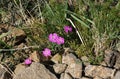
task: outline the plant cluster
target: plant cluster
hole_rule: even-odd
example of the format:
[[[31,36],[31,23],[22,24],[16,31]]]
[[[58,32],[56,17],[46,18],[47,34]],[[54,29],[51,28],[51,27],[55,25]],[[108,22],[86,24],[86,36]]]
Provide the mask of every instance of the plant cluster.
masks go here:
[[[60,46],[60,45],[64,44],[65,41],[63,37],[60,36],[59,37],[57,33],[50,33],[48,38],[50,42],[54,44],[55,42],[55,46],[51,48],[53,48],[54,51],[55,47],[56,46]],[[49,48],[45,48],[42,52],[43,56],[47,57],[47,58],[52,55],[50,54],[52,53],[50,49]],[[72,32],[72,27],[70,26],[64,26],[64,32],[68,34],[70,32]],[[27,58],[24,62],[24,64],[28,65],[32,63],[32,60],[29,58]]]
[[[105,49],[109,48],[114,49],[116,44],[119,39],[120,41],[120,14],[119,10],[120,6],[120,1],[118,0],[67,0],[48,0],[50,1],[44,0],[11,0],[5,1],[1,0],[0,4],[2,5],[0,8],[0,17],[4,17],[7,13],[15,17],[8,17],[1,19],[1,22],[6,23],[14,23],[15,26],[22,29],[26,32],[27,36],[27,41],[28,45],[38,45],[42,46],[37,50],[41,50],[45,49],[42,52],[45,57],[52,56],[51,52],[57,53],[60,51],[59,48],[63,47],[69,47],[73,49],[79,58],[80,57],[84,55],[88,57],[89,57],[91,63],[94,64],[98,64],[102,61],[104,52]],[[62,27],[65,25],[69,25],[71,26],[68,26]],[[73,32],[69,34],[68,35],[69,32]],[[9,8],[6,7],[10,6],[9,7]],[[8,3],[9,5],[6,4]]]

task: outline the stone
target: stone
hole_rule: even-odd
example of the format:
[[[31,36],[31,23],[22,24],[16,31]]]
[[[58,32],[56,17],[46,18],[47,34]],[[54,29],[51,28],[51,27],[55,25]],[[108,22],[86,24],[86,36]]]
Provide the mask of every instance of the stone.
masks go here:
[[[53,68],[55,72],[55,73],[60,74],[64,72],[67,66],[66,64],[55,64],[54,63]]]
[[[66,68],[65,72],[70,74],[73,78],[81,78],[82,74],[82,63],[75,63],[68,65],[67,70]]]
[[[26,37],[26,35],[24,31],[18,28],[12,27],[11,30],[12,28],[12,33],[11,34],[12,38],[15,38],[14,44],[20,44]]]
[[[12,79],[11,73],[9,73],[8,69],[2,65],[0,63],[0,79]]]
[[[104,60],[108,67],[113,67],[116,61],[116,56],[115,51],[111,50],[112,49],[107,49],[106,51],[105,49],[105,53],[104,57],[105,55]]]
[[[34,52],[30,54],[29,58],[35,62],[40,62],[40,53],[39,55],[38,51],[34,51]]]
[[[117,71],[113,79],[120,79],[120,71]]]
[[[116,45],[116,49],[120,52],[120,39]]]
[[[93,78],[82,77],[82,78],[79,79],[91,79]]]
[[[54,55],[51,59],[52,62],[57,63],[55,64],[61,63],[62,60],[62,56],[58,53]]]
[[[102,78],[97,76],[92,79],[104,79]]]
[[[10,26],[6,24],[1,24],[0,27],[0,31],[1,29],[0,33],[2,36],[5,32],[7,34],[2,38],[0,39],[10,45],[16,45],[17,44],[18,45],[23,42],[24,39],[25,41],[26,36],[25,32],[21,29],[17,28],[13,26]]]
[[[114,67],[114,68],[119,69],[120,69],[120,53],[117,53],[116,60]]]
[[[65,55],[63,55],[62,59],[62,63],[69,65],[68,66],[66,70],[65,71],[65,72],[70,74],[73,78],[80,78],[82,75],[82,61],[81,61],[78,59],[77,58],[74,54],[70,53],[69,53]]]
[[[16,65],[16,67],[14,71],[15,75],[16,74],[22,73],[22,72],[27,66],[26,67],[23,63],[19,63],[21,64]]]
[[[67,73],[62,73],[60,77],[60,79],[74,79]]]
[[[98,76],[102,78],[106,78],[105,79],[110,77],[111,79],[113,77],[116,70],[114,69],[112,69],[107,67],[99,66],[91,65],[87,65],[89,66],[85,67],[85,76],[91,77],[95,77]]]
[[[103,61],[99,64],[102,66],[107,66],[107,65],[105,61]]]
[[[77,62],[77,60],[76,56],[71,53],[70,54],[64,55],[62,57],[62,63],[64,63],[68,65],[72,64]]]
[[[57,79],[57,77],[47,69],[46,68],[45,66],[39,63],[35,62],[34,61],[31,65],[23,70],[22,73],[16,74],[14,75],[13,79]]]
[[[74,52],[71,48],[67,47],[64,48],[64,53],[63,54],[65,55],[71,53],[69,52]]]
[[[83,63],[85,66],[90,65],[90,64],[89,60],[87,56],[82,56],[81,59]]]

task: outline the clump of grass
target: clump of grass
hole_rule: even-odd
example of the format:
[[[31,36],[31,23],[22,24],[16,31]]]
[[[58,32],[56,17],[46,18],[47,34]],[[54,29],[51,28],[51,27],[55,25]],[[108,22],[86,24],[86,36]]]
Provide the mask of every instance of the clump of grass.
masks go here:
[[[77,30],[81,33],[82,37],[82,38],[86,44],[85,46],[81,45],[79,51],[77,52],[81,51],[81,49],[82,47],[82,50],[86,50],[87,48],[87,51],[83,51],[84,52],[82,53],[89,52],[88,55],[92,56],[95,61],[96,59],[96,63],[100,62],[99,60],[102,60],[101,53],[102,51],[103,53],[106,48],[111,48],[111,42],[117,39],[120,39],[119,36],[120,31],[118,30],[120,30],[119,25],[119,11],[117,7],[119,6],[119,2],[116,3],[118,4],[116,4],[112,6],[112,4],[114,4],[114,1],[109,1],[101,2],[103,3],[97,2],[97,3],[93,1],[84,1],[78,0],[77,5],[78,3],[79,7],[74,7],[76,8],[74,12],[73,14],[73,12],[69,13],[73,19],[74,20],[76,20],[75,25],[76,23],[76,27],[80,30]],[[82,6],[89,6],[85,9],[87,10],[83,9],[82,10]],[[82,55],[81,53],[78,54]],[[91,62],[94,63],[95,65],[95,62]],[[91,61],[91,56],[90,59]],[[99,58],[100,56],[100,59]]]
[[[43,27],[45,27],[45,25],[40,23],[36,20],[33,22],[34,23],[29,26],[30,27],[26,26],[20,27],[26,32],[27,36],[27,41],[28,45],[38,45],[43,46],[48,44],[47,41],[48,43],[47,38],[47,30]]]

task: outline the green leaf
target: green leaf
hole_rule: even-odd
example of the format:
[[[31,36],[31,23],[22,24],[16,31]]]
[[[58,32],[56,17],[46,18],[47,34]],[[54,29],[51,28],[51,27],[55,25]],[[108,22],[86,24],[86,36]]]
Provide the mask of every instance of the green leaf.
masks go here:
[[[49,4],[45,1],[46,5],[46,7],[48,10],[52,15],[53,17],[54,15],[54,13],[51,8]]]
[[[84,26],[88,28],[90,28],[87,24],[75,16],[71,14],[71,18],[72,17]]]

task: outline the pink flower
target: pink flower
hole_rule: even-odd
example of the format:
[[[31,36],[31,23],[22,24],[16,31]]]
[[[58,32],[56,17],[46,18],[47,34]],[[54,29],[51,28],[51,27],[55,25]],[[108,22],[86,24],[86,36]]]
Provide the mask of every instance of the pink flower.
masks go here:
[[[72,27],[70,26],[64,26],[64,30],[66,33],[71,32],[72,32]]]
[[[64,44],[64,38],[63,38],[59,36],[55,33],[52,34],[52,32],[49,36],[49,41],[55,43],[59,45],[62,44]]]
[[[43,52],[42,52],[45,57],[51,56],[51,50],[47,48],[45,48]]]
[[[55,43],[56,43],[59,36],[55,33],[52,34],[52,32],[49,36],[49,41]]]
[[[32,60],[28,58],[24,61],[24,64],[29,65],[32,63]]]
[[[60,37],[59,36],[56,43],[59,44],[57,45],[64,44],[64,38]]]

